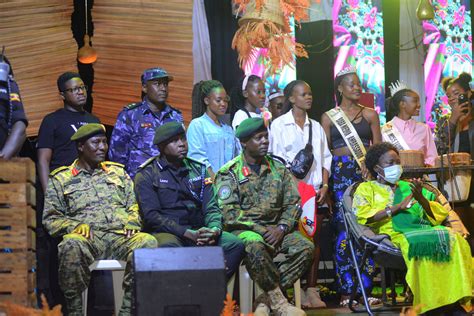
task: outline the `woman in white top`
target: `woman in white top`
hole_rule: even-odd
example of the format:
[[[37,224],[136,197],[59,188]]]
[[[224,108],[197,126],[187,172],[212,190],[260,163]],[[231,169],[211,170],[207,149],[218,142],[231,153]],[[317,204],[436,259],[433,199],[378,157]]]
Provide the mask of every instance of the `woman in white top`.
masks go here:
[[[299,80],[294,80],[285,87],[284,92],[286,105],[290,110],[272,122],[270,133],[271,133],[271,152],[275,155],[285,159],[288,163],[292,162],[298,152],[304,148],[309,140],[310,121],[311,122],[313,154],[314,160],[309,172],[302,181],[313,186],[317,193],[316,201],[319,206],[326,206],[328,195],[328,188],[331,166],[332,156],[328,146],[326,135],[321,125],[316,121],[309,118],[307,112],[312,107],[312,94],[311,89],[305,81]],[[311,307],[326,307],[325,303],[320,299],[319,294],[316,290],[317,272],[319,265],[320,250],[319,245],[319,234],[321,227],[322,220],[326,214],[322,212],[317,214],[317,223],[316,232],[313,238],[315,249],[313,260],[313,264],[308,274],[308,287],[303,298],[304,305]]]
[[[260,117],[261,111],[265,103],[265,87],[261,78],[255,75],[249,75],[242,78],[234,89],[231,94],[231,116],[232,126],[235,132],[238,125],[244,120],[251,117]]]

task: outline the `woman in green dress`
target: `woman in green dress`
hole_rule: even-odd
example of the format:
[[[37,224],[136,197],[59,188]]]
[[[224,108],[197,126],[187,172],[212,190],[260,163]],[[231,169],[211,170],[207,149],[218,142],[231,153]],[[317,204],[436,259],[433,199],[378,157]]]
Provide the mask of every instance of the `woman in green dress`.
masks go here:
[[[451,312],[457,311],[461,313],[471,310],[470,302],[472,295],[472,262],[469,245],[460,234],[447,227],[440,225],[446,217],[448,212],[440,203],[436,202],[436,195],[422,187],[422,182],[418,179],[407,181],[399,180],[403,170],[400,164],[399,153],[392,144],[384,142],[373,146],[368,151],[366,157],[366,167],[376,180],[363,182],[357,188],[354,194],[353,205],[353,210],[360,224],[370,226],[376,233],[389,235],[393,243],[400,248],[407,267],[406,281],[414,295],[414,305],[422,305],[421,313],[436,314],[447,309]]]

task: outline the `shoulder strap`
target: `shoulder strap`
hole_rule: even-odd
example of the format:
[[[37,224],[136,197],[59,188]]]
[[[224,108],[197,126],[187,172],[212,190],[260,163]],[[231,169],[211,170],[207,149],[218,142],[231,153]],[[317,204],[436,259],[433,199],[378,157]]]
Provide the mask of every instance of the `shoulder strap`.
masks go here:
[[[125,110],[131,110],[135,108],[136,108],[142,104],[139,102],[135,103],[131,103],[124,107]]]
[[[312,145],[312,123],[310,118],[309,117],[308,115],[309,125],[309,137],[308,144]]]
[[[342,109],[338,108],[334,108],[326,112],[332,123],[335,125],[353,156],[361,168],[363,164],[365,159],[366,150],[356,130],[351,122],[345,114]]]

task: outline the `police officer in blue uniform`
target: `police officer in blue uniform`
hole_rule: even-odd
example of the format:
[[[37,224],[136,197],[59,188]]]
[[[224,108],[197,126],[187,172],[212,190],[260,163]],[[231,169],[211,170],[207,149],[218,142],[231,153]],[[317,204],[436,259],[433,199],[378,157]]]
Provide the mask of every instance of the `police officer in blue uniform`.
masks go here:
[[[0,54],[0,158],[9,159],[18,154],[26,138],[26,133],[25,133],[28,122],[23,107],[18,86],[14,78],[13,71],[10,63],[6,57]]]
[[[142,84],[142,95],[144,95],[142,102],[128,104],[119,114],[111,137],[109,153],[109,159],[124,165],[127,172],[133,180],[138,167],[148,159],[159,154],[158,147],[153,144],[153,139],[156,128],[167,122],[174,121],[183,122],[183,118],[180,111],[172,107],[166,102],[168,95],[168,83],[174,79],[163,68],[151,68],[144,71],[141,78]]]
[[[235,236],[226,232],[222,232],[222,217],[208,172],[205,165],[195,160],[186,157],[188,149],[183,123],[169,122],[157,128],[153,143],[159,147],[160,155],[150,159],[141,166],[135,177],[135,191],[144,222],[145,231],[153,234],[158,241],[158,247],[178,247],[216,245],[222,247],[226,263],[226,274],[229,279],[239,266],[244,250],[243,243]]]

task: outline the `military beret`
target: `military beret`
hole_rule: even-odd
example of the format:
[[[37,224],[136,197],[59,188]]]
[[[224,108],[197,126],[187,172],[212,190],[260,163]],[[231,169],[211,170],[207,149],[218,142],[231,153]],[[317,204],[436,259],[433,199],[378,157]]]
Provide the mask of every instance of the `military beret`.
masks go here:
[[[175,136],[186,132],[183,124],[182,123],[173,121],[174,122],[169,122],[162,125],[158,127],[155,131],[155,135],[152,143],[157,145],[166,141]]]
[[[242,140],[247,138],[251,136],[258,131],[265,128],[264,120],[262,118],[258,117],[251,117],[253,118],[248,118],[241,122],[237,128],[235,134],[238,139]]]
[[[97,123],[90,123],[80,127],[70,138],[73,142],[74,141],[91,138],[92,137],[96,135],[101,134],[105,135],[106,131],[105,126],[101,124]]]
[[[158,68],[154,68],[146,69],[143,73],[141,77],[142,84],[143,84],[150,80],[162,78],[168,78],[169,81],[172,81],[174,78],[168,74],[166,70],[156,67]]]

